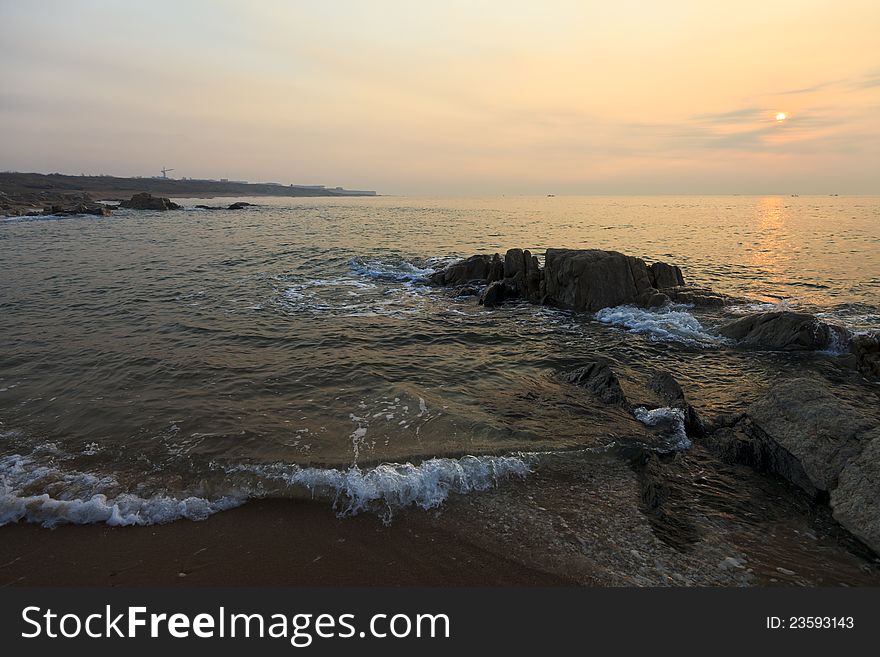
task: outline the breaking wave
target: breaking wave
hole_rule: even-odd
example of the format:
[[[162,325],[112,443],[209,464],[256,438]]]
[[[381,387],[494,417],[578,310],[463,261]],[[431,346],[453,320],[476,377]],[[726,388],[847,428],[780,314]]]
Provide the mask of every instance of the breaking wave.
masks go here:
[[[707,346],[718,344],[722,339],[707,332],[696,318],[686,310],[690,306],[679,304],[669,304],[658,309],[650,310],[628,305],[623,305],[599,310],[594,316],[595,320],[605,324],[624,327],[633,333],[646,334],[651,340],[681,342],[686,344]]]
[[[420,266],[412,262],[401,259],[386,261],[375,259],[366,260],[361,258],[353,258],[349,264],[351,271],[361,276],[374,279],[404,283],[421,283],[426,282],[427,277],[437,270],[426,261],[425,266]]]
[[[115,478],[76,471],[62,471],[52,466],[39,464],[31,457],[16,454],[0,458],[0,526],[22,520],[50,527],[65,523],[78,524],[103,523],[114,526],[146,525],[167,523],[178,519],[203,520],[214,513],[240,505],[245,500],[233,496],[223,497],[213,500],[192,496],[181,498],[162,494],[146,497],[127,492],[118,492],[120,487]]]
[[[62,524],[82,524],[103,523],[113,526],[161,524],[183,519],[200,522],[215,513],[241,505],[250,498],[266,496],[274,492],[267,482],[280,482],[288,489],[302,489],[312,497],[331,500],[341,517],[368,511],[380,512],[388,522],[394,509],[413,506],[426,510],[440,506],[452,492],[461,494],[489,490],[506,477],[527,475],[531,470],[527,456],[465,456],[457,459],[433,458],[416,465],[409,463],[388,463],[365,469],[304,468],[290,464],[238,465],[225,468],[227,474],[243,473],[257,477],[256,485],[243,487],[238,492],[211,499],[194,495],[176,496],[164,493],[143,496],[127,491],[111,476],[102,476],[74,470],[64,471],[52,465],[42,464],[34,457],[16,454],[0,457],[0,526],[21,521],[52,527]]]
[[[525,456],[465,456],[457,459],[445,458],[433,458],[416,465],[410,464],[387,463],[363,470],[356,466],[346,469],[303,468],[295,465],[278,464],[264,465],[239,465],[228,468],[227,472],[248,472],[263,478],[284,482],[288,487],[305,489],[313,496],[328,496],[334,498],[334,505],[342,516],[353,515],[379,507],[384,509],[387,520],[394,509],[413,506],[426,510],[439,506],[453,493],[463,494],[487,490],[497,485],[501,480],[511,476],[524,476],[532,470]]]

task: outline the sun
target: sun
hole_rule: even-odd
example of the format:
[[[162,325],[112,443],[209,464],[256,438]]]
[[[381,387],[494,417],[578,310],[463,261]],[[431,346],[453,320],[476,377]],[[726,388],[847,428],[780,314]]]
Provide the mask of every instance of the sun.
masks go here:
[[[780,112],[776,114],[775,118],[778,124],[779,123],[783,123],[788,117],[786,113],[784,112]]]

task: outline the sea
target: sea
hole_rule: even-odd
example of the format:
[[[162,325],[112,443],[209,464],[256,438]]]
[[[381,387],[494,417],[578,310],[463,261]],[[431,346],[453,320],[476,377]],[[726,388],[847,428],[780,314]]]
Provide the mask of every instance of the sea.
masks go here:
[[[213,199],[217,206],[241,199],[255,205],[236,211],[198,209],[205,199],[177,199],[184,209],[162,212],[115,210],[111,216],[0,218],[0,523],[141,525],[204,518],[256,498],[316,498],[341,514],[377,513],[390,522],[400,507],[437,508],[451,495],[477,495],[533,473],[547,455],[566,450],[605,448],[616,438],[593,407],[581,404],[555,376],[599,356],[631,369],[662,369],[674,375],[704,416],[741,411],[775,378],[800,368],[835,373],[847,345],[816,353],[792,354],[744,350],[717,334],[719,324],[746,313],[777,309],[805,310],[854,333],[880,330],[880,197],[802,196],[505,197],[465,198],[366,197]],[[701,309],[679,304],[648,310],[624,305],[587,314],[518,302],[491,309],[427,284],[427,275],[461,257],[525,247],[540,257],[550,247],[606,249],[681,266],[686,282],[737,298],[725,308]],[[664,410],[642,411],[645,424]]]

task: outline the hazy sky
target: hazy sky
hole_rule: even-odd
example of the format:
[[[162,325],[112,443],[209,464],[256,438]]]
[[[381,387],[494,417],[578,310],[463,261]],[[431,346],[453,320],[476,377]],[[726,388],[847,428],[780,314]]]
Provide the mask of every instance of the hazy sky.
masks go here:
[[[586,193],[880,193],[880,0],[710,1],[644,1],[424,2],[162,1],[0,0],[0,169],[153,175],[163,166],[175,168],[174,175],[336,185],[405,194]]]

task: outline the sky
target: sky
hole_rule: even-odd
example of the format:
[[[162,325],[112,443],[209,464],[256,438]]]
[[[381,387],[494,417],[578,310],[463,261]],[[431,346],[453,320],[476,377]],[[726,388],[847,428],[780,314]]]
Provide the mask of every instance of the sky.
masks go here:
[[[576,194],[880,193],[880,4],[877,0],[599,1],[364,1],[302,2],[277,0],[203,1],[0,0],[0,170],[150,176],[169,166],[175,176],[329,185],[413,195]]]

